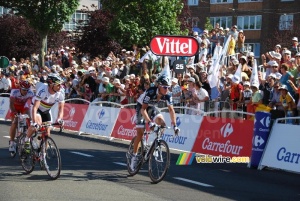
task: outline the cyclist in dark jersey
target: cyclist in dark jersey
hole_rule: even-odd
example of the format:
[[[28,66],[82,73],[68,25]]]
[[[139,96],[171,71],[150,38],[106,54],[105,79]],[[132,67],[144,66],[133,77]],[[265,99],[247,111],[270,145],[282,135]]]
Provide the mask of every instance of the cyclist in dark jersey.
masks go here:
[[[158,87],[151,87],[140,96],[137,101],[136,114],[136,121],[137,137],[134,143],[134,147],[133,154],[130,167],[133,171],[135,169],[138,161],[137,154],[138,145],[142,138],[146,123],[148,123],[150,129],[153,129],[156,125],[160,125],[165,126],[165,122],[163,117],[161,113],[157,110],[156,106],[159,101],[166,101],[169,111],[172,125],[174,129],[175,134],[178,134],[180,130],[176,124],[176,115],[173,107],[173,103],[172,98],[170,94],[168,94],[168,90],[170,86],[170,79],[163,75],[157,79]]]

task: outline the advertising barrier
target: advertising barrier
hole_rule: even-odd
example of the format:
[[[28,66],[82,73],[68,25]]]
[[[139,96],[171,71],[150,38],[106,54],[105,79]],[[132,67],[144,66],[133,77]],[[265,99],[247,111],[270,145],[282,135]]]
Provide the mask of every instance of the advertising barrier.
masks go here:
[[[116,120],[116,122],[112,132],[111,137],[128,140],[131,140],[135,135],[136,137],[135,120],[135,116],[136,110],[134,109],[122,108]]]
[[[64,114],[63,118],[64,122],[64,129],[66,129],[75,131],[79,131],[83,120],[83,118],[87,112],[88,108],[88,105],[81,104],[77,104],[65,103],[64,108]],[[55,104],[51,109],[52,117],[52,121],[55,122],[57,117],[58,108],[58,104]]]
[[[236,119],[232,119],[213,117],[204,117],[199,130],[197,138],[193,147],[192,151],[198,153],[204,154],[208,154],[214,156],[219,156],[219,155],[232,157],[235,156],[241,156],[250,157],[251,151],[251,146],[253,130],[253,121],[249,120]]]
[[[170,148],[175,149],[187,151],[191,151],[193,147],[198,134],[199,129],[203,119],[203,117],[199,115],[194,115],[176,114],[176,123],[179,128],[180,128],[180,132],[178,136],[174,136],[174,132],[173,128],[165,130],[163,135],[162,138],[163,139],[167,142]],[[167,126],[171,126],[171,122],[170,115],[169,113],[161,112],[164,117]],[[149,141],[151,141],[151,137],[156,137],[154,136],[149,136]]]
[[[294,125],[280,124],[276,122],[274,124],[263,154],[261,161],[258,168],[260,170],[265,166],[295,172],[300,174],[300,148],[299,144],[300,140],[299,125]]]
[[[260,112],[260,111],[255,113],[255,117],[253,134],[252,147],[252,152],[251,156],[250,167],[257,168],[261,159],[262,154],[266,144],[270,132],[271,114],[268,112]]]
[[[111,135],[119,113],[120,112],[120,108],[103,107],[96,105],[90,104],[87,111],[86,115],[85,115],[82,123],[80,128],[80,132],[98,135],[109,137]]]
[[[0,119],[4,119],[5,120],[7,116],[9,109],[9,97],[0,97]]]

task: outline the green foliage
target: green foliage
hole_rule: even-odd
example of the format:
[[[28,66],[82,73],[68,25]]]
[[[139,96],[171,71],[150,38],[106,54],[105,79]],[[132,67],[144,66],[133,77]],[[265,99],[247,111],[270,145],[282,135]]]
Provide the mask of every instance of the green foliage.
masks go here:
[[[211,24],[210,19],[211,18],[207,17],[206,20],[204,27],[206,29],[209,31],[211,31],[213,29],[213,25]]]
[[[62,28],[64,23],[68,21],[70,17],[76,10],[79,5],[79,0],[8,0],[0,0],[0,6],[11,9],[15,12],[15,14],[23,17],[27,19],[30,25],[39,33],[40,37],[40,63],[44,63],[43,55],[46,44],[46,39],[48,34],[51,33],[60,32]]]
[[[116,15],[110,25],[110,35],[115,39],[123,46],[131,46],[132,44],[145,45],[149,44],[152,37],[159,34],[166,35],[187,35],[188,30],[181,30],[181,24],[177,17],[180,15],[184,5],[181,0],[107,0],[103,1],[103,5],[104,9],[108,10]]]

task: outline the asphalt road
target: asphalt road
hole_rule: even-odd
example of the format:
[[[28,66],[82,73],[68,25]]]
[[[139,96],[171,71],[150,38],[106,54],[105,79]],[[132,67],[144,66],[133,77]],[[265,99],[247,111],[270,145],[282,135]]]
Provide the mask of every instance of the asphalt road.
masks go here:
[[[157,184],[152,184],[147,172],[147,165],[145,165],[139,174],[133,177],[128,176],[125,156],[127,143],[118,141],[110,141],[99,137],[79,136],[77,134],[65,131],[61,134],[54,132],[52,136],[60,149],[62,161],[62,170],[60,178],[54,181],[49,180],[46,172],[37,165],[34,171],[30,175],[25,174],[17,158],[11,159],[8,152],[8,135],[9,123],[0,120],[0,201],[27,200],[49,201],[72,200],[161,200],[203,200],[207,201],[230,200],[300,200],[300,175],[270,169],[261,171],[250,169],[244,164],[197,164],[195,160],[191,166],[177,166],[178,153],[172,153],[171,160],[171,166],[167,175],[163,181]]]

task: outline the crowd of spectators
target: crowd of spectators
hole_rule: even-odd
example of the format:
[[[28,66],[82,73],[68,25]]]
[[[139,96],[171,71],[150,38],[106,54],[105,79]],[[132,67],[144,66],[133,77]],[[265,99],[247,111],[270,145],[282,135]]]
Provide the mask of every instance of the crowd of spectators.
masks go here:
[[[49,49],[45,56],[45,65],[38,65],[38,55],[33,54],[30,58],[21,58],[18,62],[12,57],[9,67],[1,72],[0,92],[7,92],[11,89],[17,87],[18,80],[29,79],[36,90],[41,83],[45,82],[48,73],[53,72],[59,73],[65,81],[65,88],[66,98],[80,98],[89,101],[106,101],[124,104],[134,103],[143,92],[150,87],[156,85],[155,81],[159,75],[166,67],[170,67],[170,71],[172,83],[169,90],[173,97],[175,106],[186,106],[192,109],[184,111],[188,114],[198,114],[202,111],[229,109],[254,112],[256,106],[261,103],[274,109],[274,114],[278,116],[297,116],[300,105],[299,99],[300,55],[300,47],[297,37],[292,38],[290,47],[283,47],[279,44],[266,53],[261,55],[257,62],[262,64],[258,66],[258,73],[259,83],[250,83],[255,60],[255,54],[245,49],[245,36],[242,30],[237,30],[237,25],[224,29],[218,25],[211,31],[204,30],[201,35],[197,32],[192,33],[200,45],[199,53],[192,57],[160,57],[153,54],[148,46],[140,47],[133,45],[130,50],[123,49],[118,53],[111,52],[107,55],[101,55],[92,58],[89,54],[77,53],[75,47],[70,48],[62,46],[56,49]],[[228,41],[228,48],[226,54],[226,63],[220,67],[217,87],[211,88],[208,79],[208,72],[212,65],[215,49],[219,46],[224,46]],[[175,59],[185,60],[186,66],[186,72],[179,74],[174,73],[172,66]],[[239,66],[241,66],[241,81],[235,81],[234,77]],[[176,112],[183,112],[177,108]]]

